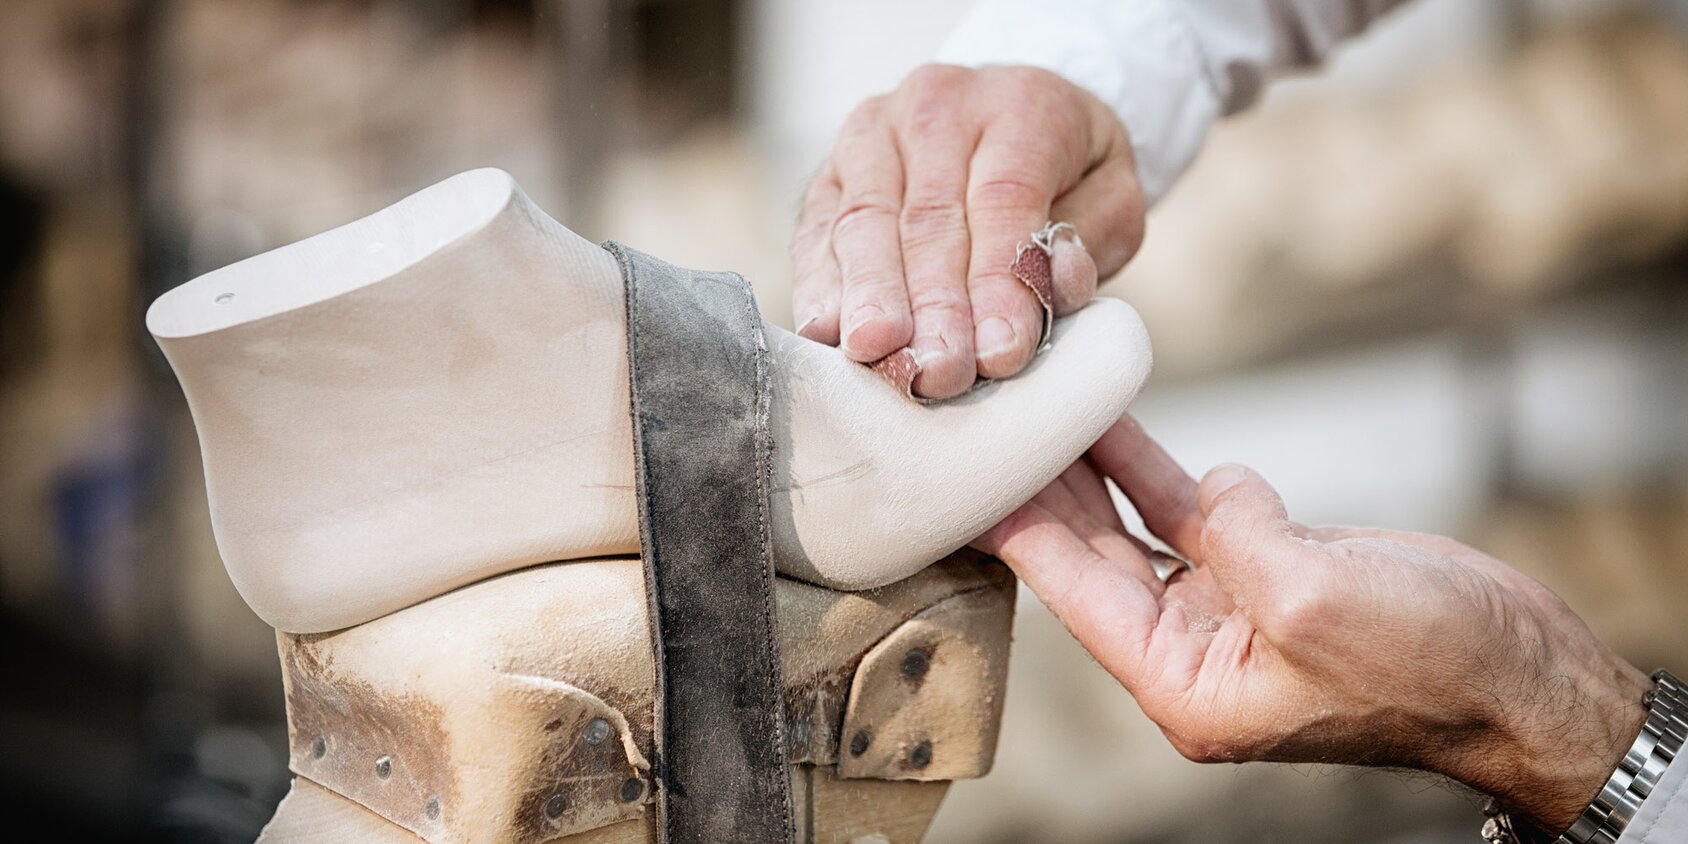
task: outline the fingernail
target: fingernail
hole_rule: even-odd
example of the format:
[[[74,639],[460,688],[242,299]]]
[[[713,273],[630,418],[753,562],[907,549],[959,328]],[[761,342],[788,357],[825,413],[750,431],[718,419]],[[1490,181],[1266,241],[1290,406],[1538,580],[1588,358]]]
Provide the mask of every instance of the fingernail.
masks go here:
[[[1221,464],[1208,472],[1200,484],[1200,497],[1204,511],[1213,501],[1245,479],[1247,470],[1238,464]]]
[[[912,345],[902,350],[907,352],[918,368],[923,370],[943,355],[943,352],[930,349],[920,349]]]
[[[948,398],[964,387],[953,383],[960,375],[949,365],[953,361],[959,364],[957,348],[941,333],[918,338],[907,348],[920,372],[915,393],[920,397],[929,399]],[[969,384],[973,373],[973,363],[971,358],[964,363]],[[943,379],[934,383],[933,378]]]
[[[865,327],[886,317],[886,313],[878,305],[862,305],[854,310],[850,315],[849,327],[843,332],[843,344],[849,351],[856,351],[855,335]]]
[[[982,321],[976,326],[976,343],[979,350],[978,354],[979,358],[992,358],[1013,352],[1017,343],[1018,335],[1012,325],[1004,318],[992,316]]]
[[[955,347],[941,330],[935,333],[917,336],[908,347],[922,365],[942,359],[954,353]]]
[[[817,309],[812,309],[805,318],[800,321],[795,330],[796,335],[807,337],[806,330],[818,320],[821,315]]]

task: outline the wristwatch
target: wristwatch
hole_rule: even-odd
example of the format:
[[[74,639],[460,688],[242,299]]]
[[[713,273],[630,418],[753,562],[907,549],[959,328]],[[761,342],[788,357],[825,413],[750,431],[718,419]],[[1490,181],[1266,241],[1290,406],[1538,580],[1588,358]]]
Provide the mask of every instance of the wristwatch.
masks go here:
[[[1688,686],[1668,672],[1661,669],[1653,674],[1654,687],[1642,697],[1649,713],[1640,732],[1618,766],[1594,800],[1581,815],[1553,844],[1615,844],[1688,739]],[[1488,816],[1481,834],[1489,844],[1525,844],[1510,818],[1491,800],[1484,813]]]

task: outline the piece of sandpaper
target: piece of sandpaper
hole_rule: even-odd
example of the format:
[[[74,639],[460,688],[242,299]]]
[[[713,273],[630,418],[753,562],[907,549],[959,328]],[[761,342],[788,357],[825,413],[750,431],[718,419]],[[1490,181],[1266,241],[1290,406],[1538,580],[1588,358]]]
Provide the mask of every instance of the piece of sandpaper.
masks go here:
[[[1034,293],[1043,310],[1044,318],[1038,346],[1039,351],[1048,344],[1052,330],[1054,311],[1053,266],[1050,253],[1035,243],[1020,243],[1010,268],[1011,272]],[[923,401],[912,392],[912,385],[922,370],[911,349],[904,348],[868,365],[902,394],[915,401]]]

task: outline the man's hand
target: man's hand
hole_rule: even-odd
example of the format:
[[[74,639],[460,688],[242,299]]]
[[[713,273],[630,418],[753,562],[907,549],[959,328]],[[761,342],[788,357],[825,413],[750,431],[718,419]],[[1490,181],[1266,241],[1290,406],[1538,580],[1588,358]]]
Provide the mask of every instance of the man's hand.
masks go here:
[[[807,191],[792,249],[796,279],[793,301],[798,334],[843,348],[851,358],[867,363],[908,347],[922,370],[912,386],[921,397],[942,398],[961,394],[980,376],[999,378],[1016,374],[1031,360],[1042,329],[1044,315],[1036,298],[1009,270],[1016,248],[1049,220],[1073,223],[1090,254],[1069,243],[1055,255],[1055,309],[1058,314],[1077,309],[1093,295],[1097,279],[1118,271],[1139,246],[1144,226],[1144,204],[1125,128],[1100,100],[1054,73],[1028,67],[971,68],[931,65],[916,70],[894,92],[866,101],[847,119],[831,155]]]
[[[1565,829],[1595,795],[1640,729],[1648,678],[1597,641],[1578,617],[1547,588],[1484,554],[1443,537],[1381,530],[1305,527],[1288,520],[1279,497],[1261,477],[1237,466],[1217,467],[1197,485],[1129,417],[1111,429],[1082,462],[974,544],[1006,561],[1108,671],[1124,685],[1183,755],[1203,762],[1260,760],[1410,767],[1442,773],[1490,795],[1551,833]],[[1111,477],[1142,514],[1146,527],[1195,564],[1163,585],[1151,570],[1147,546],[1125,533],[1102,478]]]

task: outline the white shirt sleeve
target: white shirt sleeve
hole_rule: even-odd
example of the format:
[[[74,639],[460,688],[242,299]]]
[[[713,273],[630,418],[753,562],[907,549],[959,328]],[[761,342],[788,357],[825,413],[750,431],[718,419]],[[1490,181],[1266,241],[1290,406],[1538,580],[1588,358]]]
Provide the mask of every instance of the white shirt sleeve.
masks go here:
[[[1152,204],[1168,190],[1199,152],[1212,125],[1220,118],[1244,109],[1256,100],[1271,78],[1289,69],[1317,65],[1345,39],[1362,31],[1373,19],[1404,0],[983,0],[975,5],[939,53],[938,61],[969,66],[1020,64],[1051,69],[1095,94],[1117,112],[1132,138],[1143,189]]]
[[[1688,841],[1688,763],[1688,754],[1682,754],[1668,767],[1622,835],[1618,839],[1618,844],[1666,844]]]

